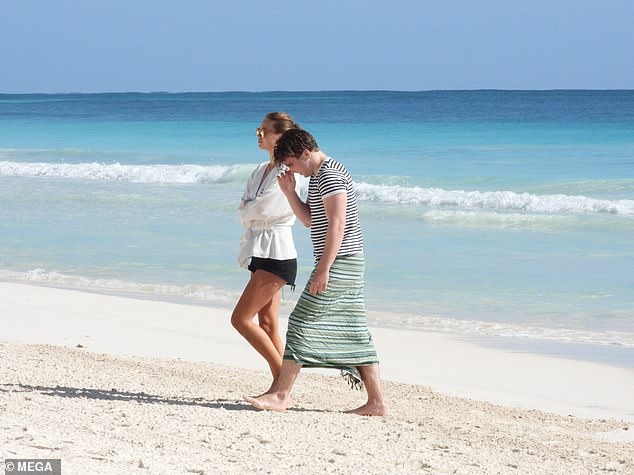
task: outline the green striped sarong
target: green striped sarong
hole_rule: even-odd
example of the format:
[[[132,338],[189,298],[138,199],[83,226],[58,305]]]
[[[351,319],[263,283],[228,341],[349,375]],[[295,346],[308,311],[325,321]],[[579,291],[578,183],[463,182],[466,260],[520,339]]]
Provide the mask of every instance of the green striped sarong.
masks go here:
[[[296,305],[289,318],[284,357],[306,367],[338,368],[352,387],[362,388],[362,381],[357,366],[373,365],[379,362],[367,324],[364,301],[364,283],[363,279],[365,264],[364,255],[360,253],[355,255],[336,258],[330,270],[329,279],[326,291],[313,296],[309,291],[312,274]]]

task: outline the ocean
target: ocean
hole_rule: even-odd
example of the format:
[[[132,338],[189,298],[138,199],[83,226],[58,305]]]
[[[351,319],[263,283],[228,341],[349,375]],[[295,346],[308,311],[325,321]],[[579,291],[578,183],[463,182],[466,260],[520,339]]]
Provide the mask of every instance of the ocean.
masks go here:
[[[64,94],[0,94],[0,280],[232,308],[249,276],[237,266],[236,257],[241,228],[235,213],[248,175],[267,155],[257,148],[255,129],[268,111],[285,110],[316,137],[321,149],[347,166],[355,180],[365,243],[366,267],[366,302],[370,323],[400,328],[451,332],[523,351],[551,351],[634,366],[634,91],[382,91]],[[308,230],[297,223],[294,230],[299,256],[298,290],[284,289],[282,314],[289,314],[314,264]]]

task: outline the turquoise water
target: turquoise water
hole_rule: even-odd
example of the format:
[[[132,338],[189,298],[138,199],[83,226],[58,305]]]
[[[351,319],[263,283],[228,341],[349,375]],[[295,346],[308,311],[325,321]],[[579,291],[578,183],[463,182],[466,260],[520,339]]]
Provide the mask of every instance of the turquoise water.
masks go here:
[[[267,159],[257,147],[254,131],[267,111],[286,110],[315,135],[322,149],[348,166],[357,186],[367,259],[366,298],[373,322],[398,327],[456,331],[469,335],[626,348],[634,347],[634,91],[454,91],[410,93],[352,92],[306,93],[112,94],[62,95],[0,95],[0,279],[129,294],[232,307],[248,276],[234,263],[241,229],[235,212],[246,179],[256,164]],[[300,255],[299,282],[305,282],[313,262],[308,231],[296,224],[295,233]],[[285,311],[289,311],[298,295],[285,290]]]

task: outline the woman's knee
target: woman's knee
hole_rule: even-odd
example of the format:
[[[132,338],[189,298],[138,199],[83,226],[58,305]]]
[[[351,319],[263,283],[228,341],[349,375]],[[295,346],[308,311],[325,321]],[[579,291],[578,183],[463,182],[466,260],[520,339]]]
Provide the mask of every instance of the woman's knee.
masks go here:
[[[244,328],[249,324],[253,317],[250,318],[244,314],[235,310],[233,311],[231,318],[231,323],[234,328],[238,330]]]

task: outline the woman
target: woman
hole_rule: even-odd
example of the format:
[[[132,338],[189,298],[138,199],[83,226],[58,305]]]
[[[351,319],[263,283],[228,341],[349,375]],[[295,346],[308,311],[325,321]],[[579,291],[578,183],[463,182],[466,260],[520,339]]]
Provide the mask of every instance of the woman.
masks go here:
[[[234,327],[266,360],[275,379],[279,375],[284,348],[279,332],[279,320],[280,290],[287,284],[294,287],[297,270],[297,255],[291,230],[296,218],[285,196],[280,190],[277,179],[277,168],[274,163],[273,153],[276,141],[284,131],[299,127],[287,113],[273,112],[266,115],[260,127],[256,129],[259,148],[268,152],[269,160],[259,165],[250,176],[238,211],[240,220],[245,229],[241,239],[238,260],[241,267],[247,267],[251,272],[250,278],[232,314],[231,322]],[[253,321],[257,313],[258,325]]]

